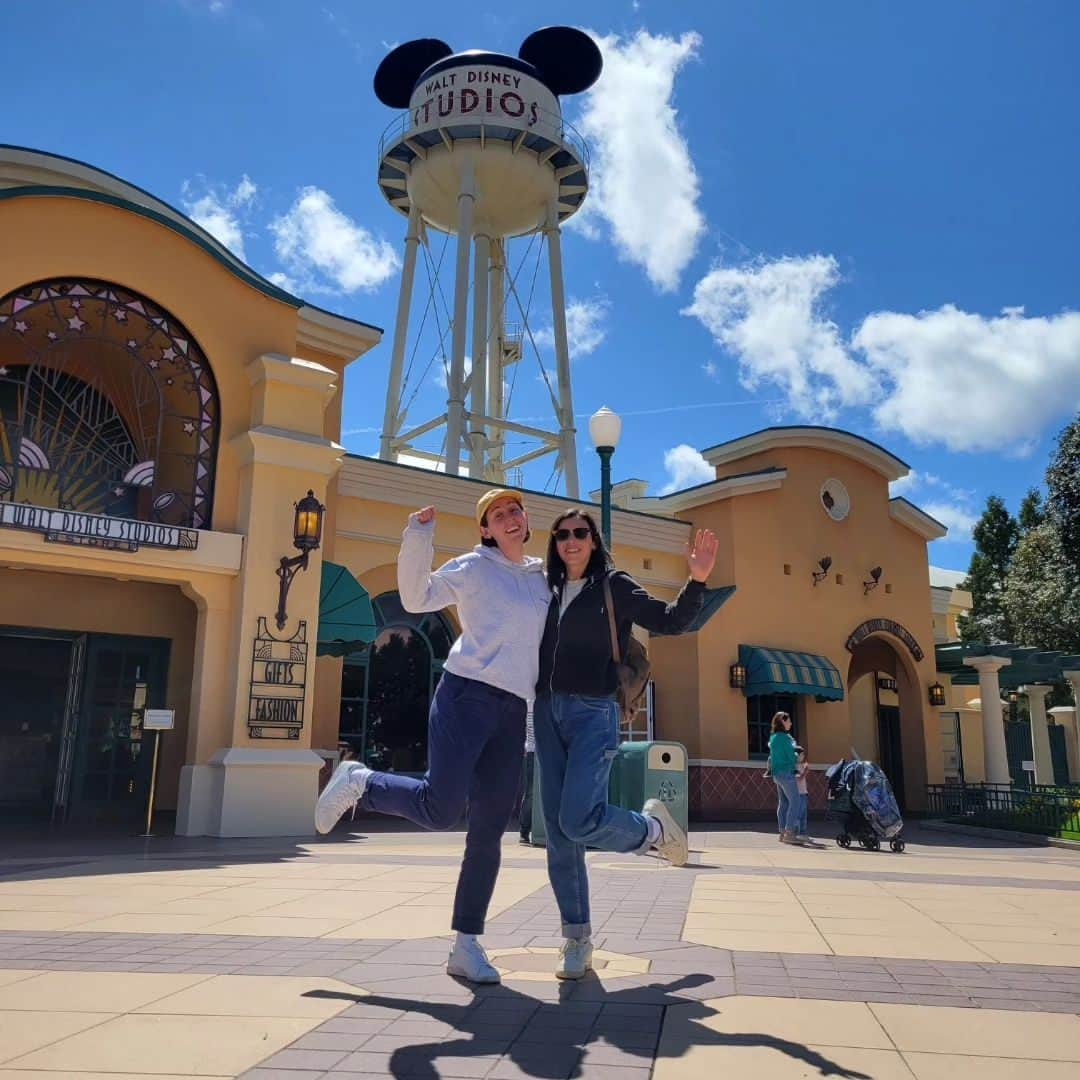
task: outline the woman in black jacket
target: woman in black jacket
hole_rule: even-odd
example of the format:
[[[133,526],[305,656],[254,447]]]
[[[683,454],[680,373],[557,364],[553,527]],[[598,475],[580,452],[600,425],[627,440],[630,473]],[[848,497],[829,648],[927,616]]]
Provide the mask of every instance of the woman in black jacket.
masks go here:
[[[706,580],[715,562],[718,541],[710,530],[700,530],[687,553],[690,579],[672,604],[652,597],[626,573],[614,570],[595,521],[587,511],[574,508],[560,515],[553,524],[547,552],[547,576],[553,593],[540,651],[540,671],[534,710],[534,730],[546,829],[549,877],[559,907],[565,941],[556,974],[561,978],[581,978],[591,966],[592,950],[585,852],[587,846],[609,851],[643,851],[653,847],[675,866],[686,864],[687,837],[660,800],[649,800],[640,814],[607,804],[609,774],[619,740],[618,676],[613,654],[604,582],[610,586],[621,658],[625,656],[634,623],[658,635],[685,633],[702,605]]]

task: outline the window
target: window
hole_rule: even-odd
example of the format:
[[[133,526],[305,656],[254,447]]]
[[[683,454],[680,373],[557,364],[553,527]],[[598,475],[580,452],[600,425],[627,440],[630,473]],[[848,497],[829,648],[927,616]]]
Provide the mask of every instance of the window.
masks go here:
[[[789,694],[752,696],[747,698],[748,747],[750,760],[762,760],[768,757],[768,744],[771,733],[771,723],[773,715],[780,710],[786,712],[791,716],[793,723],[791,731],[792,736],[799,742],[798,730],[799,720],[797,709],[797,696]]]
[[[440,613],[414,614],[405,611],[396,592],[388,592],[372,600],[379,634],[368,650],[346,658],[343,667],[339,740],[348,743],[357,759],[378,770],[421,774],[427,769],[427,721],[431,698],[454,637],[448,623]]]

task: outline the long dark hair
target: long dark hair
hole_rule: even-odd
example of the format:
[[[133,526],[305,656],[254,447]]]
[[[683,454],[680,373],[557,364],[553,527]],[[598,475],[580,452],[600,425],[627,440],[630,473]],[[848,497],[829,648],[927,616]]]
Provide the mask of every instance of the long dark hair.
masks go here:
[[[579,518],[585,522],[590,530],[595,547],[586,566],[586,576],[591,577],[606,572],[611,566],[611,559],[595,520],[589,511],[576,507],[565,511],[556,517],[551,527],[546,556],[546,575],[549,586],[553,589],[560,589],[566,579],[566,566],[558,553],[555,532],[569,518]]]

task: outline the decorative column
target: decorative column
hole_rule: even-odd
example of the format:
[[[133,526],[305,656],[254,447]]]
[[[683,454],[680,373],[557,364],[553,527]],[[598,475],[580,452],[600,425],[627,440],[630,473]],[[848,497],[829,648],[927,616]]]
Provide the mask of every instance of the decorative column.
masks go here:
[[[1032,685],[1022,687],[1020,692],[1028,697],[1033,754],[1035,765],[1035,783],[1041,785],[1052,785],[1054,781],[1053,767],[1048,732],[1045,699],[1052,689],[1050,686]]]
[[[1000,702],[1000,685],[998,673],[1000,669],[1011,664],[1010,658],[990,655],[966,658],[963,663],[976,669],[979,675],[980,701],[982,716],[986,783],[1011,784]]]
[[[1070,762],[1070,779],[1080,781],[1080,670],[1064,670],[1062,674],[1071,686],[1074,701],[1072,731],[1074,741],[1078,744],[1077,761],[1077,771],[1074,775]]]
[[[1066,746],[1069,779],[1070,783],[1080,783],[1080,743],[1078,739],[1076,720],[1077,708],[1070,706],[1059,706],[1048,710],[1048,714],[1063,728]]]

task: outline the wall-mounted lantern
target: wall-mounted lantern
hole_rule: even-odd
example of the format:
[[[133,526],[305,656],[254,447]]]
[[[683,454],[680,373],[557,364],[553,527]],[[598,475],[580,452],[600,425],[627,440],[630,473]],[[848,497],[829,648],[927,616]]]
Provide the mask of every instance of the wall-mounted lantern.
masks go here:
[[[929,704],[934,707],[943,707],[946,703],[946,698],[945,689],[942,684],[936,682],[930,686],[928,691],[929,699]]]
[[[744,689],[746,685],[747,675],[747,671],[746,666],[741,663],[735,663],[730,666],[729,675],[730,687],[734,689]]]
[[[310,553],[320,547],[325,509],[310,489],[306,496],[295,504],[293,544],[301,553],[291,558],[282,556],[277,573],[279,580],[279,601],[276,616],[276,625],[279,630],[284,629],[287,621],[286,607],[287,597],[293,579],[298,570],[307,569]]]

